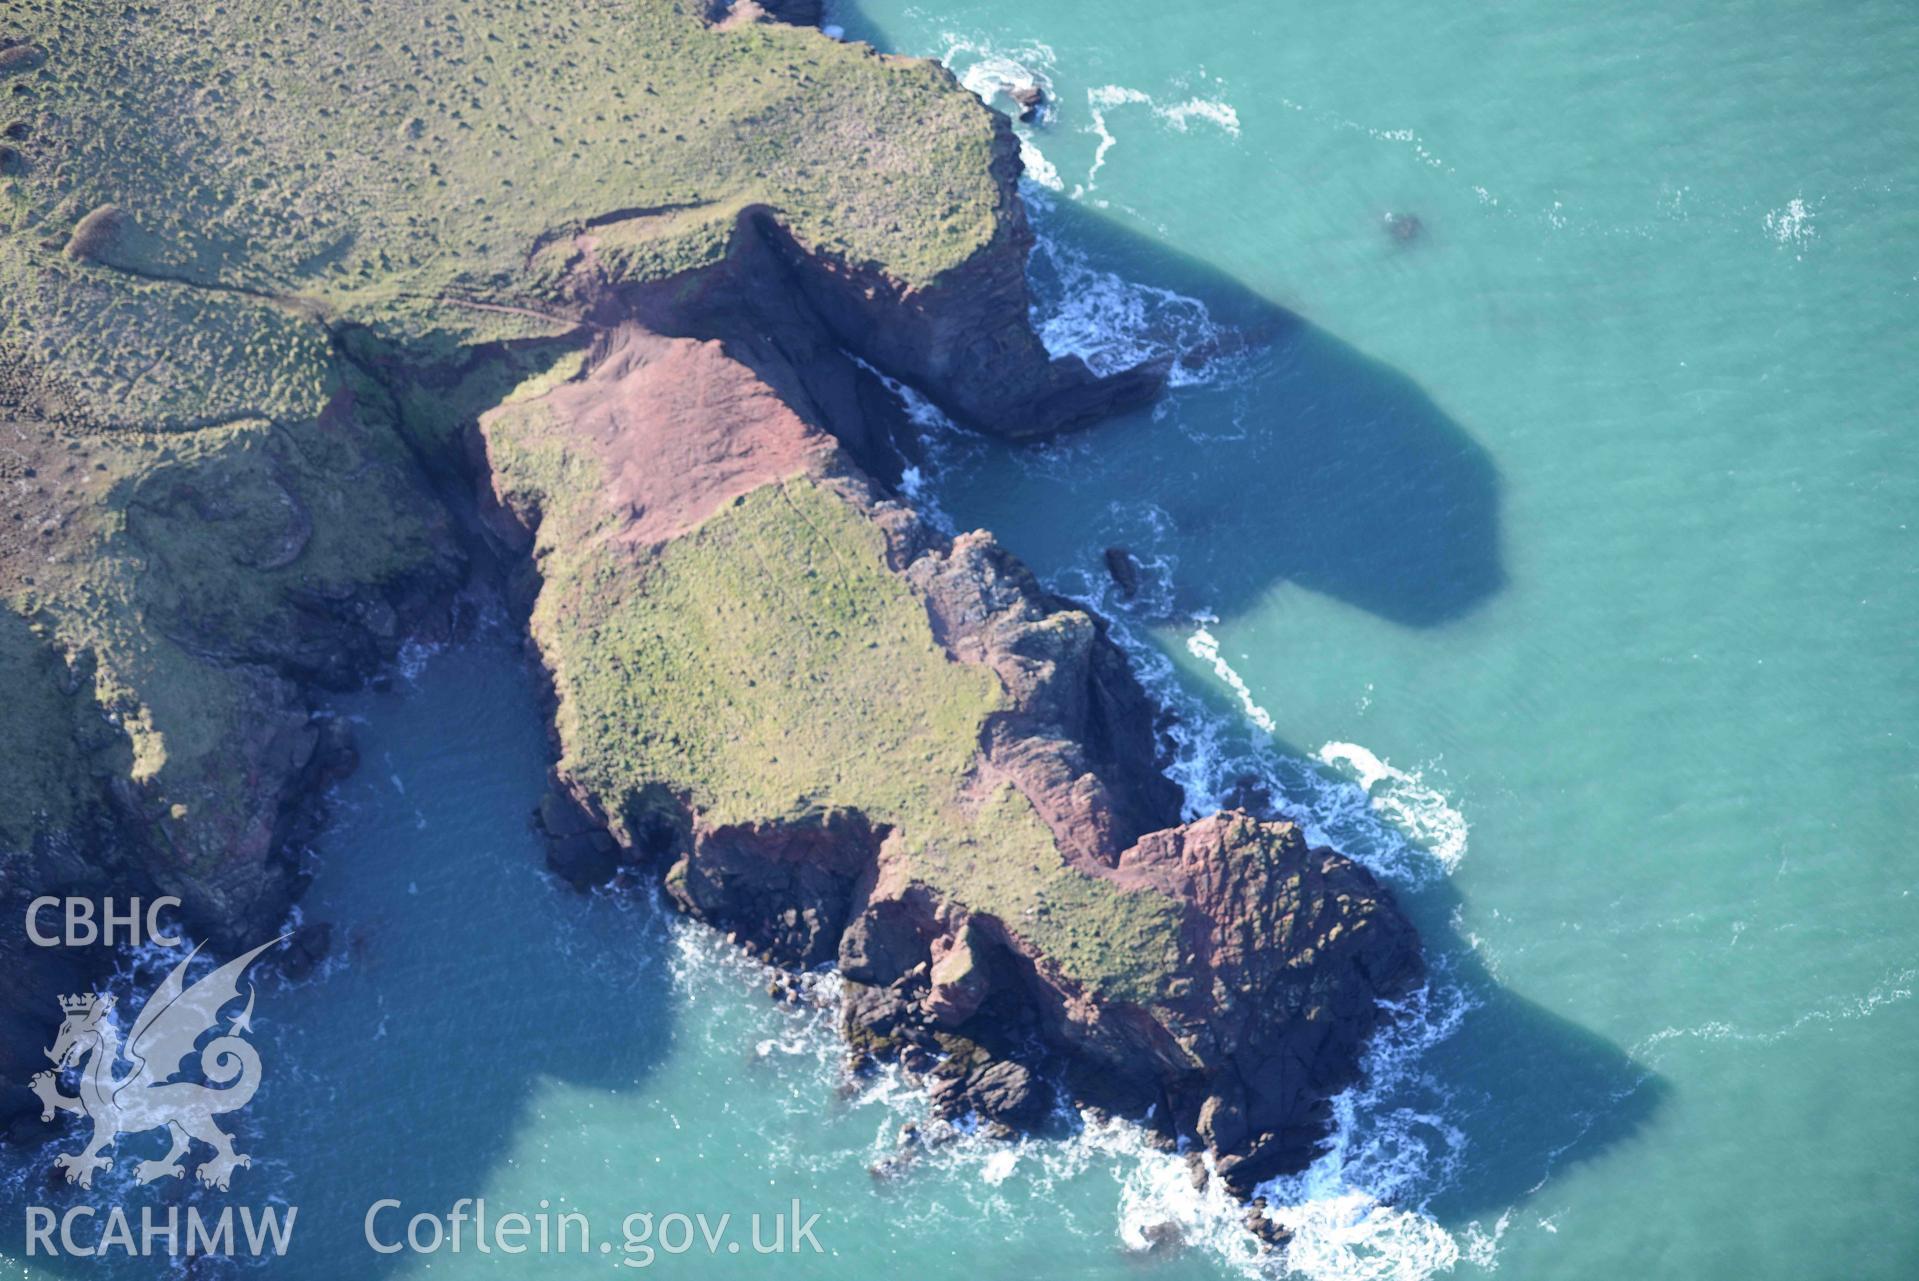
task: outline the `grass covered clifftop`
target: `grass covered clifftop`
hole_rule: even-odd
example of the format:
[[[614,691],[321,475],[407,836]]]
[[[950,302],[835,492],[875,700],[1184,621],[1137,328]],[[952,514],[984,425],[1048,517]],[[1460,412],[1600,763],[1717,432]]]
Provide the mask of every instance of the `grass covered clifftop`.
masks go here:
[[[542,326],[538,317],[447,306],[446,297],[541,307],[541,279],[532,266],[543,246],[598,224],[621,224],[629,271],[652,278],[714,262],[741,207],[764,204],[808,247],[923,285],[989,242],[1000,219],[988,112],[938,68],[774,23],[709,26],[697,5],[670,0],[444,3],[164,3],[131,9],[98,0],[24,0],[0,35],[40,54],[0,77],[0,110],[20,128],[0,183],[0,290],[11,299],[0,337],[70,377],[93,411],[110,421],[175,426],[246,411],[277,418],[316,413],[327,391],[325,345],[310,318],[358,320],[402,338],[488,336]]]
[[[448,3],[325,1],[302,4],[21,0],[0,17],[0,596],[13,623],[0,679],[21,685],[50,662],[75,689],[55,703],[23,685],[16,741],[65,743],[75,716],[99,718],[125,750],[89,753],[92,787],[138,816],[128,828],[178,871],[264,856],[284,826],[283,805],[311,756],[305,683],[339,684],[400,638],[421,600],[458,582],[460,555],[427,474],[457,464],[456,420],[474,416],[515,380],[490,369],[551,362],[567,343],[505,352],[501,340],[578,334],[578,302],[561,294],[581,236],[592,234],[600,283],[645,282],[717,262],[743,208],[765,208],[803,245],[916,288],[965,261],[999,235],[1004,214],[991,115],[938,68],[774,23],[708,24],[701,6],[668,0]],[[76,804],[44,769],[10,772],[0,832],[19,848],[68,825]]]

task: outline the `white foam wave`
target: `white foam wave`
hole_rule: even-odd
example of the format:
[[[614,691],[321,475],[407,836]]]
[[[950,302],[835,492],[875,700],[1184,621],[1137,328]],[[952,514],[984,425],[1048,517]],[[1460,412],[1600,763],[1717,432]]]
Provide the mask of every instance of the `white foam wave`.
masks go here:
[[[1407,811],[1405,819],[1374,803],[1372,791],[1317,760],[1290,756],[1278,750],[1251,710],[1271,714],[1225,676],[1220,676],[1241,702],[1240,716],[1226,717],[1192,691],[1142,620],[1172,615],[1178,557],[1171,550],[1174,535],[1165,514],[1152,506],[1116,502],[1109,507],[1109,522],[1091,530],[1080,563],[1048,581],[1052,590],[1085,603],[1112,622],[1111,636],[1129,656],[1136,675],[1157,703],[1172,714],[1166,732],[1167,773],[1185,793],[1184,816],[1190,820],[1216,811],[1249,780],[1262,785],[1282,815],[1300,824],[1311,843],[1333,847],[1382,878],[1411,889],[1449,875],[1466,853],[1467,823],[1455,805],[1421,776],[1409,774],[1392,781],[1394,800]],[[1125,545],[1146,572],[1136,601],[1122,600],[1102,561],[1104,546]],[[1219,644],[1210,616],[1201,612],[1183,633],[1189,652],[1212,665]],[[1391,767],[1366,751],[1381,768]]]
[[[1420,772],[1400,770],[1362,746],[1347,742],[1328,742],[1319,749],[1316,757],[1327,766],[1351,771],[1368,796],[1372,806],[1439,860],[1448,872],[1456,869],[1466,852],[1469,826],[1463,814],[1437,789],[1428,784]]]
[[[1791,1037],[1809,1028],[1870,1017],[1883,1007],[1910,999],[1919,985],[1919,968],[1900,968],[1889,973],[1862,993],[1836,995],[1795,1016],[1790,1022],[1770,1029],[1753,1030],[1719,1019],[1685,1027],[1668,1026],[1640,1040],[1630,1051],[1633,1060],[1656,1066],[1669,1043],[1683,1041],[1728,1041],[1769,1045]]]
[[[401,646],[397,655],[395,666],[400,677],[410,685],[416,686],[428,663],[445,648],[440,642],[427,641],[416,638],[409,638]]]
[[[938,60],[956,75],[964,87],[989,103],[995,95],[1022,89],[1038,89],[1050,103],[1054,90],[1053,75],[1057,60],[1054,50],[1043,42],[1033,41],[1003,45],[989,39],[947,32],[942,38],[945,48]]]
[[[1171,359],[1168,383],[1175,388],[1218,382],[1240,369],[1239,346],[1230,330],[1216,322],[1202,301],[1176,291],[1133,282],[1098,266],[1080,250],[1061,243],[1045,226],[1051,206],[1044,198],[1032,199],[1037,236],[1028,271],[1034,288],[1033,324],[1047,350],[1056,357],[1078,356],[1098,375],[1114,374],[1151,360]]]
[[[1020,154],[1027,178],[1043,187],[1053,191],[1063,191],[1064,183],[1057,169],[1029,138],[1022,137],[1020,141]]]
[[[1497,1270],[1499,1249],[1504,1236],[1511,1224],[1512,1212],[1510,1208],[1501,1214],[1490,1233],[1486,1232],[1477,1220],[1470,1222],[1461,1234],[1464,1243],[1466,1260],[1487,1273]]]
[[[1098,139],[1093,160],[1083,182],[1074,191],[1076,198],[1094,190],[1097,185],[1097,176],[1118,139],[1109,126],[1108,113],[1116,108],[1135,105],[1147,107],[1160,122],[1182,133],[1187,132],[1189,121],[1196,119],[1208,122],[1236,139],[1240,134],[1240,122],[1236,109],[1222,99],[1193,96],[1175,103],[1162,105],[1149,93],[1119,84],[1106,84],[1087,89],[1086,100],[1091,121],[1090,130]]]
[[[1155,114],[1181,132],[1185,132],[1191,119],[1204,120],[1220,128],[1236,138],[1240,132],[1240,121],[1236,110],[1232,105],[1221,100],[1194,97],[1170,106],[1155,108]]]
[[[1021,112],[1012,95],[1023,90],[1037,90],[1041,96],[1037,123],[1048,123],[1056,110],[1053,70],[1057,59],[1051,47],[1037,41],[1003,47],[989,40],[949,33],[942,37],[945,47],[939,61],[958,76],[963,86],[988,103],[1004,95],[1015,117]],[[1015,127],[1026,177],[1044,188],[1059,192],[1065,186],[1059,172],[1034,141],[1033,130],[1022,123]]]
[[[935,476],[963,464],[982,447],[980,441],[964,432],[929,399],[909,385],[884,373],[850,351],[846,356],[879,381],[898,400],[908,420],[915,426],[921,453]],[[925,520],[935,528],[949,535],[958,532],[953,521],[941,506],[937,492],[928,481],[928,468],[910,464],[902,472],[898,488]]]
[[[1295,1233],[1286,1258],[1290,1269],[1321,1281],[1417,1281],[1452,1268],[1461,1256],[1460,1242],[1424,1210],[1457,1175],[1467,1143],[1463,1132],[1446,1118],[1447,1096],[1421,1070],[1426,1053],[1456,1033],[1475,1003],[1442,967],[1428,985],[1403,1002],[1386,1004],[1395,1019],[1370,1045],[1364,1061],[1364,1082],[1334,1099],[1335,1127],[1319,1158],[1302,1174],[1272,1181],[1260,1189],[1271,1205],[1270,1216]]]
[[[1094,190],[1098,173],[1105,163],[1108,154],[1117,143],[1117,138],[1108,127],[1106,112],[1116,107],[1133,104],[1151,105],[1151,97],[1140,91],[1110,84],[1088,89],[1086,97],[1092,123],[1091,127],[1098,140],[1093,160],[1083,183],[1075,191],[1075,197]]]
[[[1803,253],[1817,234],[1813,221],[1815,210],[1807,205],[1803,198],[1794,197],[1785,207],[1768,212],[1763,221],[1768,233],[1779,246],[1795,250],[1798,257],[1803,257]]]

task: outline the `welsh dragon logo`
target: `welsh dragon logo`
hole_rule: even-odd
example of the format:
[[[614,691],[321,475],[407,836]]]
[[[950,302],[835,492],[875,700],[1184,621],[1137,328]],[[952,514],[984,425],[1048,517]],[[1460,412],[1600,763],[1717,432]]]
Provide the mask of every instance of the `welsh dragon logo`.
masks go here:
[[[29,1084],[42,1103],[42,1120],[51,1120],[57,1110],[85,1114],[93,1123],[92,1136],[81,1151],[55,1157],[68,1182],[91,1188],[93,1172],[112,1168],[113,1159],[103,1154],[120,1136],[165,1127],[172,1147],[161,1159],[140,1161],[133,1172],[140,1183],[185,1175],[181,1160],[195,1139],[213,1148],[213,1156],[194,1171],[202,1184],[225,1191],[236,1168],[251,1165],[251,1158],[234,1150],[232,1137],[215,1124],[214,1117],[246,1106],[262,1080],[258,1051],[243,1037],[250,1029],[255,994],[249,983],[245,1009],[199,1052],[200,1070],[209,1084],[173,1080],[204,1034],[216,1030],[221,1010],[239,997],[239,980],[250,963],[281,940],[275,938],[187,986],[186,969],[200,950],[198,945],[147,998],[126,1040],[124,1058],[130,1069],[116,1078],[116,1063],[123,1058],[119,1034],[109,1017],[115,998],[97,992],[60,998],[65,1019],[47,1056],[57,1067],[37,1074]],[[83,1064],[77,1098],[61,1094],[57,1073]]]

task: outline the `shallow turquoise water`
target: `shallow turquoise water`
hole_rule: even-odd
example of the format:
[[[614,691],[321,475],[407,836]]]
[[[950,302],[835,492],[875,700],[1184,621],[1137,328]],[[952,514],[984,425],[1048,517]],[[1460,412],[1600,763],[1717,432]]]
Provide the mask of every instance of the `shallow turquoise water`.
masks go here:
[[[1918,29],[1906,7],[1508,6],[1471,10],[1059,3],[994,3],[867,6],[853,33],[948,61],[975,80],[1044,76],[1057,105],[1031,139],[1059,186],[1034,189],[1047,242],[1035,265],[1051,339],[1108,360],[1177,347],[1200,355],[1161,408],[1037,452],[940,437],[923,496],[959,524],[989,526],[1053,582],[1110,610],[1156,688],[1183,713],[1181,775],[1200,800],[1243,771],[1265,774],[1321,835],[1385,871],[1421,922],[1439,965],[1431,996],[1380,1051],[1325,1160],[1274,1194],[1301,1235],[1292,1263],[1313,1277],[1823,1277],[1900,1278],[1919,1270],[1919,1046],[1915,724],[1913,333],[1919,284]],[[395,694],[349,699],[365,755],[321,849],[307,917],[353,923],[327,976],[260,996],[267,1083],[246,1124],[256,1190],[302,1206],[290,1276],[421,1275],[429,1260],[376,1260],[360,1241],[361,1215],[380,1196],[439,1213],[463,1195],[505,1210],[579,1209],[616,1242],[624,1214],[818,1212],[823,1255],[656,1257],[667,1275],[1230,1277],[1249,1265],[1230,1215],[1124,1130],[1007,1146],[961,1139],[887,1181],[869,1174],[918,1103],[886,1081],[843,1097],[828,1019],[767,1002],[761,973],[639,896],[583,898],[550,883],[525,823],[547,760],[531,681],[499,637],[433,657]],[[621,1257],[464,1255],[431,1259],[431,1274],[607,1275]],[[1115,600],[1098,560],[1120,542],[1150,565],[1145,601]],[[1174,1221],[1193,1244],[1169,1259],[1129,1253],[1143,1227]],[[9,1251],[32,1176],[5,1185]],[[1416,240],[1387,235],[1387,211],[1419,216]]]

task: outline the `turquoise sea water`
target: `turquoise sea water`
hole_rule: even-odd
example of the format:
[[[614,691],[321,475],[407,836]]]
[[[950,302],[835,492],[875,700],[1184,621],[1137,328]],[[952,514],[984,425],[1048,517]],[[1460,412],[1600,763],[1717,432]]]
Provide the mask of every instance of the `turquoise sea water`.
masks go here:
[[[867,6],[836,21],[886,48],[941,57],[976,85],[1042,80],[1054,106],[1028,137],[1043,246],[1033,265],[1049,340],[1103,361],[1183,350],[1182,384],[1156,409],[1040,450],[1005,450],[938,431],[919,494],[959,527],[988,526],[1054,584],[1109,610],[1152,684],[1182,714],[1180,775],[1199,804],[1244,772],[1264,775],[1323,837],[1386,873],[1428,937],[1437,977],[1350,1097],[1326,1158],[1272,1195],[1298,1236],[1290,1264],[1312,1278],[1904,1278],[1919,1270],[1919,901],[1915,548],[1914,329],[1919,313],[1919,30],[1909,6],[1502,5],[1497,7],[1060,4],[989,2]],[[525,824],[547,757],[531,680],[499,637],[430,657],[396,693],[348,699],[365,754],[322,844],[306,916],[349,923],[326,976],[260,996],[267,1083],[243,1131],[258,1190],[302,1206],[290,1276],[610,1275],[635,1256],[373,1258],[359,1238],[366,1205],[391,1195],[411,1214],[482,1194],[496,1210],[579,1209],[616,1242],[626,1212],[771,1215],[799,1197],[826,1254],[656,1256],[668,1276],[1226,1278],[1257,1269],[1229,1211],[1123,1128],[1009,1145],[962,1137],[877,1180],[918,1100],[888,1080],[844,1095],[828,1016],[769,1003],[762,973],[640,896],[583,898],[550,883]],[[1128,545],[1149,568],[1141,601],[1118,601],[1099,566],[1107,545]],[[0,1194],[11,1251],[23,1199],[62,1205],[23,1175]],[[1144,1231],[1169,1222],[1187,1247],[1144,1255]],[[1416,238],[1389,235],[1388,212],[1419,218]]]

